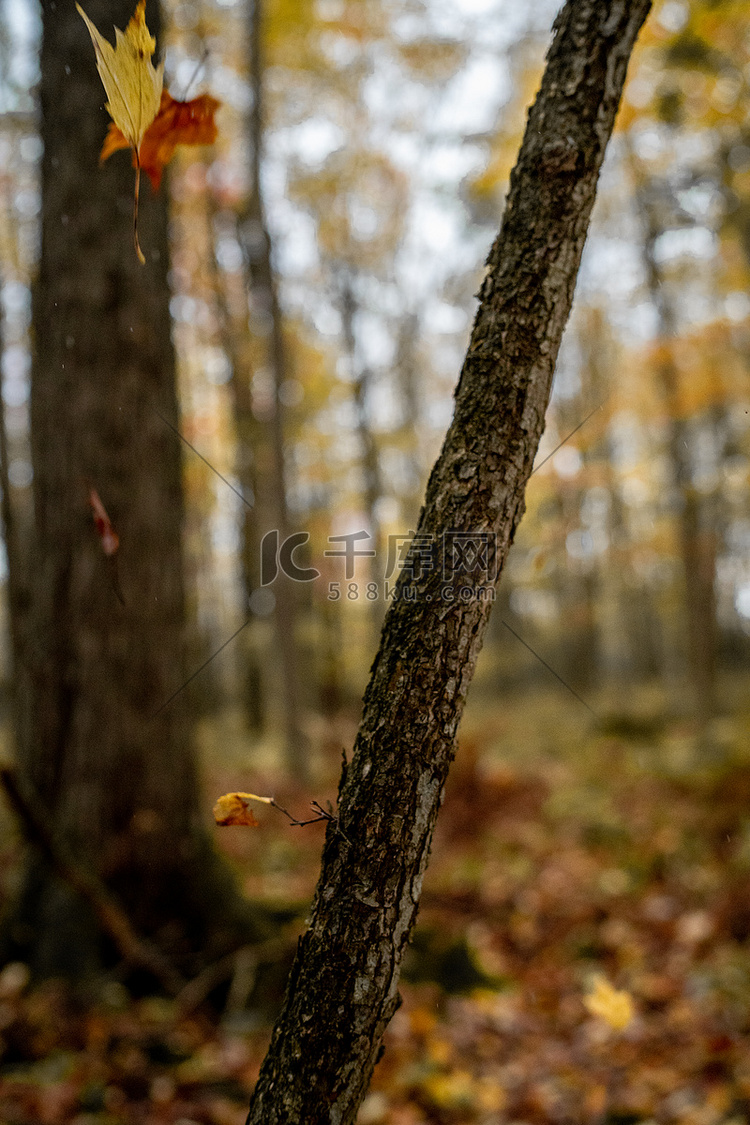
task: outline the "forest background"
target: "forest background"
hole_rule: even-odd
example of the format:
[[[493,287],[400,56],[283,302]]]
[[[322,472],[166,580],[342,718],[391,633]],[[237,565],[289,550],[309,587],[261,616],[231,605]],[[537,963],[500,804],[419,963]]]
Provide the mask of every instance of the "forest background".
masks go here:
[[[360,1120],[374,1123],[583,1120],[746,1121],[749,1112],[750,846],[747,671],[750,660],[748,277],[750,251],[750,4],[666,1],[656,7],[637,46],[603,178],[524,519],[504,573],[443,809],[399,1011]],[[276,0],[263,6],[204,2],[164,6],[167,84],[178,98],[206,90],[221,100],[215,146],[180,150],[161,188],[170,205],[169,307],[179,382],[179,437],[161,420],[182,459],[187,646],[185,672],[156,705],[179,709],[200,750],[204,822],[217,795],[233,788],[270,794],[304,820],[311,800],[334,801],[342,751],[350,749],[380,625],[450,412],[488,246],[496,230],[526,110],[537,85],[556,5],[410,3]],[[259,828],[213,831],[247,895],[275,920],[274,935],[196,973],[200,987],[166,1002],[117,964],[85,1004],[58,985],[32,983],[33,957],[14,956],[0,975],[1,1109],[7,1121],[241,1122],[318,870],[321,828],[292,826],[271,808],[258,811]],[[39,12],[20,0],[3,0],[0,44],[1,270],[3,306],[4,522],[22,540],[32,520],[33,455],[30,438],[32,301],[40,254]],[[27,841],[9,808],[2,820],[2,897],[18,897]],[[586,1007],[600,973],[630,996],[635,1015],[621,1030]],[[9,759],[13,740],[13,591],[5,563],[4,738]],[[294,583],[275,573],[276,533],[307,533],[293,558],[318,576]],[[96,580],[107,596],[129,596],[124,576],[102,558]],[[361,532],[355,557],[349,574],[340,537]],[[101,554],[92,515],[75,530]],[[95,162],[80,170],[80,190],[103,173]],[[99,491],[117,530],[121,501]]]

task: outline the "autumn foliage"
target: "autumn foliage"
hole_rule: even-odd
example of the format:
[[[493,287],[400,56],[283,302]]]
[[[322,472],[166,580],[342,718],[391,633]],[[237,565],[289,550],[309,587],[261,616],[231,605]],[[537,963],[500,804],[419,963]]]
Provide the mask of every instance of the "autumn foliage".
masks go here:
[[[524,707],[487,713],[465,738],[448,785],[418,925],[401,988],[404,1003],[392,1022],[361,1118],[364,1125],[482,1125],[523,1120],[530,1125],[598,1125],[651,1120],[669,1125],[719,1125],[746,1121],[750,1102],[748,957],[748,713],[726,731],[734,740],[725,760],[699,775],[677,770],[672,760],[688,733],[674,723],[658,737],[623,738],[586,730],[574,712],[550,696],[536,700],[539,723],[554,734],[554,756],[526,725]],[[230,978],[192,1011],[182,1002],[130,998],[121,985],[111,983],[85,1017],[58,983],[32,988],[24,965],[9,965],[0,976],[3,1021],[0,1081],[0,1120],[26,1125],[82,1125],[83,1121],[242,1125],[285,977],[260,955],[248,1013],[235,1010]],[[217,839],[243,874],[243,885],[251,898],[300,903],[300,913],[283,932],[274,958],[294,949],[317,873],[322,826],[296,831],[281,816],[268,814],[252,832],[218,832]],[[297,789],[281,787],[277,800],[297,806],[305,796]],[[245,769],[211,776],[211,784],[230,787]],[[276,786],[279,779],[252,772],[254,787]],[[224,1008],[224,1022],[217,1027],[212,1005]],[[0,875],[13,858],[0,852]]]
[[[202,95],[188,102],[177,102],[163,87],[164,62],[155,68],[151,60],[156,48],[156,40],[150,35],[145,18],[145,0],[140,0],[125,32],[115,27],[115,47],[104,38],[80,6],[76,6],[88,29],[95,51],[97,68],[108,98],[106,106],[112,120],[100,157],[102,161],[121,148],[131,148],[135,171],[133,241],[140,264],[146,264],[138,236],[138,215],[140,172],[145,169],[155,190],[159,187],[164,166],[171,160],[178,144],[209,144],[218,136],[213,116],[220,103],[208,95]]]
[[[142,169],[148,175],[154,191],[159,188],[164,168],[173,157],[178,145],[205,145],[214,143],[217,137],[215,114],[221,103],[210,95],[204,94],[185,102],[175,100],[168,91],[163,89],[159,111],[143,137],[138,158],[133,153],[133,165],[138,160]],[[100,156],[100,161],[104,161],[115,152],[131,146],[114,121],[110,125]]]

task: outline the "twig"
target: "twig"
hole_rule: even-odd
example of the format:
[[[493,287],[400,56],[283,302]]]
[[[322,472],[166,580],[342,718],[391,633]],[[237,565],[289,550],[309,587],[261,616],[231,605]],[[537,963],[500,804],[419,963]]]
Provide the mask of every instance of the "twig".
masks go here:
[[[201,69],[206,63],[209,56],[209,52],[207,47],[204,47],[203,51],[185,88],[182,95],[181,101],[187,101],[189,92],[195,81]]]
[[[60,841],[54,838],[48,826],[50,818],[36,793],[30,798],[22,791],[14,771],[5,765],[0,768],[0,784],[4,790],[10,804],[22,824],[29,842],[41,851],[55,872],[91,906],[102,928],[112,940],[124,960],[132,966],[144,969],[151,973],[171,996],[176,996],[185,988],[185,981],[168,959],[151,943],[137,934],[122,907],[100,879],[69,856]],[[24,782],[24,789],[28,789],[28,783]]]
[[[279,937],[274,937],[256,946],[244,946],[228,954],[206,968],[180,990],[175,999],[178,1018],[188,1015],[201,1005],[215,988],[224,981],[232,978],[233,983],[238,974],[247,976],[266,958],[275,958],[288,949],[291,943]],[[238,1010],[229,1006],[232,998],[233,986],[231,986],[227,1004],[227,1010]]]
[[[182,1017],[191,1013],[203,1003],[214,988],[234,974],[237,951],[234,951],[209,965],[185,985],[177,994],[175,998],[178,1016]]]
[[[259,965],[259,957],[257,949],[250,946],[245,946],[236,951],[234,968],[224,1009],[224,1015],[234,1015],[244,1011],[256,982]]]
[[[146,260],[140,246],[138,231],[139,200],[140,190],[141,167],[139,154],[137,149],[135,153],[136,161],[134,195],[133,237],[134,241],[134,245],[138,259],[141,265],[146,265]]]
[[[294,817],[285,809],[276,802],[273,797],[267,802],[283,813],[288,819],[292,826],[304,827],[308,825],[325,821],[332,823],[345,841],[350,844],[350,842],[341,829],[338,817],[333,812],[329,804],[328,810],[324,809],[317,801],[313,800],[310,805],[316,814],[314,817],[306,820],[300,820]]]

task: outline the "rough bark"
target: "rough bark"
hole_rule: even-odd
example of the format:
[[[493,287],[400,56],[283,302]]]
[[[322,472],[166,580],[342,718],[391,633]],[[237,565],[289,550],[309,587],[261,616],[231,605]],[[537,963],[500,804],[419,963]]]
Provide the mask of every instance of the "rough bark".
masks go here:
[[[397,1006],[400,965],[415,916],[433,832],[463,707],[489,615],[490,598],[471,595],[485,568],[444,577],[439,563],[415,581],[403,571],[386,619],[365,702],[354,754],[340,786],[338,822],[329,826],[309,928],[302,938],[281,1013],[251,1103],[247,1125],[352,1124],[370,1079],[384,1031]],[[651,0],[568,0],[557,21],[541,90],[531,110],[500,233],[490,253],[469,348],[456,393],[455,415],[429,482],[418,531],[440,542],[446,532],[489,537],[487,566],[494,576],[501,570],[523,509],[524,493],[543,427],[557,351],[570,308],[602,159],[612,129],[633,44]]]
[[[162,418],[177,421],[175,366],[170,334],[166,201],[143,191],[140,236],[148,264],[142,268],[132,248],[133,174],[127,154],[119,154],[100,167],[97,159],[106,128],[105,99],[88,33],[73,5],[44,0],[40,93],[43,143],[41,260],[33,300],[34,357],[30,409],[36,531],[31,572],[31,608],[19,658],[19,770],[25,786],[51,813],[54,832],[76,863],[102,880],[124,906],[136,931],[154,937],[188,970],[226,950],[225,939],[238,920],[229,885],[217,869],[201,825],[199,789],[184,699],[159,710],[183,682],[184,605],[181,550],[182,504],[179,443]],[[15,955],[25,957],[39,974],[85,975],[98,967],[105,953],[95,918],[75,890],[39,859],[32,861],[19,906],[6,936]],[[88,488],[96,488],[121,539],[117,560],[123,605],[97,536],[88,503]],[[111,39],[113,23],[124,29],[133,12],[132,0],[89,0],[86,12]],[[229,893],[229,915],[220,923],[219,898]],[[158,9],[147,13],[152,32],[159,33]]]

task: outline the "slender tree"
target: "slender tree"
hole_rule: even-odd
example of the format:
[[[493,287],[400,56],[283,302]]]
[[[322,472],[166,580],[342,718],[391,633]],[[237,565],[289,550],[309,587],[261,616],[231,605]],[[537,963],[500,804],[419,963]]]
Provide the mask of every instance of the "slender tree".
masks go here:
[[[265,129],[265,56],[263,48],[264,20],[263,0],[250,0],[250,76],[253,97],[249,125],[251,164],[250,198],[240,231],[248,267],[251,305],[257,314],[268,321],[266,359],[273,387],[269,448],[262,467],[263,473],[258,472],[259,499],[264,506],[281,544],[291,531],[287,499],[287,466],[284,437],[283,387],[290,375],[289,351],[285,334],[262,183]],[[276,634],[281,670],[286,762],[290,772],[302,781],[308,777],[307,742],[300,723],[300,683],[297,642],[297,600],[294,582],[280,573],[274,585]]]
[[[396,336],[397,343],[395,361],[397,383],[400,392],[402,413],[401,432],[402,439],[408,451],[408,485],[403,501],[408,520],[415,523],[420,509],[422,492],[422,467],[420,463],[420,451],[417,439],[421,410],[419,359],[420,314],[415,311],[406,311],[400,316]]]
[[[73,4],[44,0],[40,95],[43,145],[41,258],[33,298],[34,354],[31,399],[31,428],[36,532],[29,578],[31,604],[19,653],[19,783],[69,857],[115,892],[139,932],[153,938],[188,971],[225,949],[238,936],[239,908],[204,836],[186,695],[168,701],[184,683],[180,444],[171,427],[177,424],[174,356],[170,336],[166,205],[164,196],[141,198],[141,241],[148,263],[142,268],[133,250],[133,171],[125,155],[97,165],[107,119],[89,35]],[[13,951],[28,960],[39,974],[85,975],[107,955],[92,910],[40,852],[29,868],[21,900],[6,933]],[[120,540],[116,575],[98,537],[89,503],[93,488],[107,509]],[[133,13],[133,0],[89,0],[86,13],[112,38],[112,23],[124,28]],[[147,13],[152,32],[159,32],[159,14],[155,6]],[[229,913],[223,921],[218,900],[228,893]]]
[[[489,256],[473,333],[457,390],[454,418],[430,479],[417,533],[436,544],[436,565],[416,578],[404,570],[388,613],[367,693],[354,755],[342,778],[337,819],[329,825],[309,929],[302,937],[281,1013],[255,1090],[247,1125],[352,1124],[368,1085],[386,1027],[397,1006],[400,965],[416,913],[431,840],[464,703],[489,616],[490,598],[481,595],[483,583],[499,575],[524,507],[524,493],[543,427],[560,339],[568,317],[602,160],[614,123],[631,51],[651,0],[569,0],[558,17],[541,90],[532,108],[511,184],[501,230]]]
[[[22,625],[28,601],[25,578],[28,572],[23,565],[16,512],[12,503],[9,470],[10,454],[5,411],[5,403],[0,386],[0,511],[8,570],[7,588],[8,606],[9,636],[14,662],[18,659],[23,631]],[[4,352],[6,343],[3,317],[0,309],[0,355]],[[4,282],[0,274],[0,292]]]
[[[251,381],[250,339],[245,288],[243,283],[243,300],[239,310],[228,297],[225,287],[226,279],[216,257],[216,223],[219,212],[210,196],[207,214],[208,224],[208,241],[212,248],[210,267],[212,271],[222,342],[231,366],[230,388],[237,447],[235,472],[245,501],[240,514],[242,528],[241,555],[242,577],[247,606],[252,610],[252,596],[260,585],[260,566],[261,538],[258,505],[258,451],[262,448],[261,425],[253,409]],[[244,686],[243,695],[245,712],[250,732],[256,736],[263,733],[266,722],[266,688],[262,659],[254,619],[241,637],[241,670]]]
[[[358,355],[355,320],[358,310],[353,278],[344,269],[340,286],[340,306],[345,354],[348,362],[356,417],[356,430],[360,448],[361,498],[369,529],[369,539],[366,543],[367,549],[374,552],[370,558],[369,578],[376,586],[381,576],[382,558],[382,531],[378,511],[378,502],[383,494],[378,445],[371,418],[372,369],[366,359]],[[382,622],[381,602],[374,598],[371,603],[371,614],[376,636]]]
[[[657,373],[663,399],[668,413],[667,452],[671,469],[673,490],[678,503],[677,541],[682,568],[681,613],[690,689],[690,710],[702,724],[707,723],[716,711],[716,531],[713,525],[711,505],[702,499],[693,481],[691,441],[691,430],[680,401],[680,375],[674,352],[678,321],[677,312],[656,257],[656,244],[664,229],[658,214],[664,210],[664,192],[655,180],[649,182],[635,153],[630,149],[628,157],[634,181],[636,202],[642,227],[642,256],[648,294],[656,311],[660,349]]]

